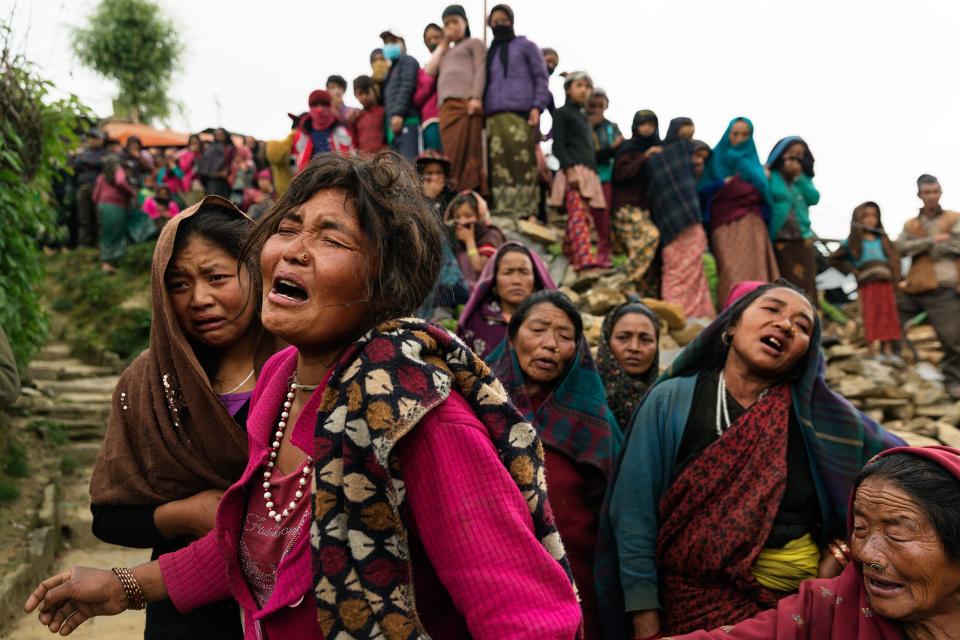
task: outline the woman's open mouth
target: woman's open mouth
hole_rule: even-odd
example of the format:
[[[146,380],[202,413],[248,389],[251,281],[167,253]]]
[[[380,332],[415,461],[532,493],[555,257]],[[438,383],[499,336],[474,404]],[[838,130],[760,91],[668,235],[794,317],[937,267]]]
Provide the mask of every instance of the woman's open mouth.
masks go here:
[[[870,576],[864,576],[864,580],[867,588],[871,595],[882,597],[888,597],[900,594],[904,588],[904,584],[886,580],[884,580]]]
[[[776,356],[782,355],[785,351],[786,345],[784,340],[774,335],[765,335],[760,338],[760,342],[766,347],[769,352]]]
[[[273,285],[268,297],[274,302],[281,304],[299,304],[307,301],[309,298],[306,288],[300,280],[294,276],[283,274],[274,278]]]

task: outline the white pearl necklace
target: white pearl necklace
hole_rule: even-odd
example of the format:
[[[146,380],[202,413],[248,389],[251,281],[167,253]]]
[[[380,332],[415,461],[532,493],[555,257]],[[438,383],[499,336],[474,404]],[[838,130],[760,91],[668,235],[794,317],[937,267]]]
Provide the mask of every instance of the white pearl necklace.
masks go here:
[[[716,432],[718,437],[723,435],[727,429],[731,426],[731,420],[729,412],[727,396],[727,390],[723,370],[719,374],[716,408]],[[764,398],[769,391],[768,387],[758,394],[757,400]]]
[[[725,379],[722,370],[719,376],[717,395],[716,420],[716,430],[717,436],[722,436],[724,432],[731,424],[730,416],[728,406]]]
[[[279,523],[293,512],[301,498],[305,495],[305,489],[313,472],[312,464],[313,460],[310,456],[307,456],[298,482],[299,486],[295,494],[295,498],[279,512],[273,500],[270,479],[287,424],[290,409],[298,387],[297,383],[293,381],[287,394],[271,447],[267,468],[263,473],[263,484],[265,504],[269,517]]]

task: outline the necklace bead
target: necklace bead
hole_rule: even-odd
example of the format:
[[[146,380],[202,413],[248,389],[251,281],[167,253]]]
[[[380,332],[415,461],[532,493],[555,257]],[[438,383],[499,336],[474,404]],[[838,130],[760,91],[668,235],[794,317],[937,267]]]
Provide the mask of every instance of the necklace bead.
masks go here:
[[[278,514],[270,489],[272,485],[270,480],[278,453],[287,425],[294,398],[298,389],[308,390],[294,381],[290,386],[290,389],[286,396],[274,436],[266,465],[266,469],[263,473],[264,481],[262,485],[265,490],[264,497],[268,517],[278,523],[290,515],[305,494],[303,490],[306,486],[309,478],[313,471],[311,457],[307,456],[298,481],[300,488],[296,491],[292,500]]]

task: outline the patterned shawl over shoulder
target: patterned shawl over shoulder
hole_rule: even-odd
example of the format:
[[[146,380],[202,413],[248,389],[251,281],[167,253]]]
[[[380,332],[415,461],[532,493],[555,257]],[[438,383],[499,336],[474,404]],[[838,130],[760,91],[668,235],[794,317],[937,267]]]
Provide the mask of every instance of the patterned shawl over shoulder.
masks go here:
[[[319,624],[326,638],[345,640],[353,638],[421,639],[428,637],[415,609],[413,578],[404,512],[405,488],[392,448],[429,412],[457,390],[486,427],[501,460],[531,508],[535,536],[573,579],[547,500],[543,446],[532,426],[511,406],[504,388],[484,363],[450,332],[413,318],[386,322],[360,339],[343,354],[334,369],[318,410],[314,443],[315,483],[311,537],[314,582]]]

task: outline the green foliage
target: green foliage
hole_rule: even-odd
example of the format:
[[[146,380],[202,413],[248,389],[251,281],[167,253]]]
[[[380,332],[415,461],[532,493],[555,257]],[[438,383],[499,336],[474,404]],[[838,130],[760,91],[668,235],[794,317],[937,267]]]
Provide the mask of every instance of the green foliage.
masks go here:
[[[10,28],[0,21],[0,94],[0,211],[3,217],[0,232],[0,321],[9,339],[20,366],[24,367],[37,348],[46,341],[48,325],[35,289],[43,279],[42,253],[37,240],[51,234],[56,225],[57,215],[56,205],[50,198],[53,182],[64,175],[70,150],[76,146],[76,133],[88,112],[75,96],[53,101],[48,94],[53,84],[41,78],[29,62],[11,53],[5,42],[9,38]]]
[[[173,73],[178,66],[181,41],[173,23],[163,15],[161,8],[151,0],[101,0],[88,20],[86,27],[74,29],[72,36],[74,51],[81,63],[105,77],[117,81],[119,92],[114,102],[115,114],[135,122],[148,122],[169,117],[172,103],[168,95]]]
[[[79,249],[66,254],[55,254],[47,260],[48,278],[46,294],[50,306],[65,317],[74,356],[96,360],[103,350],[114,352],[126,360],[137,355],[148,346],[151,317],[150,288],[150,266],[154,245],[146,243],[130,247],[126,256],[119,262],[117,275],[109,275],[100,270],[97,252],[91,249]]]
[[[847,323],[848,319],[841,309],[830,303],[826,299],[821,297],[820,304],[822,310],[825,316],[832,321],[842,325]]]
[[[20,490],[14,482],[8,480],[0,479],[0,503],[7,503],[15,501],[20,495]]]
[[[704,270],[714,307],[719,311],[717,296],[718,272],[715,257],[710,253],[703,253],[703,262]],[[721,303],[726,301],[720,301]]]
[[[74,475],[79,467],[79,463],[77,459],[71,456],[66,456],[66,455],[61,458],[61,473],[65,476],[69,476]]]
[[[26,430],[34,432],[44,440],[56,445],[62,445],[68,442],[69,438],[65,425],[62,422],[46,419],[33,420],[28,426]]]
[[[7,443],[0,465],[5,474],[12,477],[27,477],[29,474],[29,466],[27,458],[27,449],[23,444],[11,438]]]

